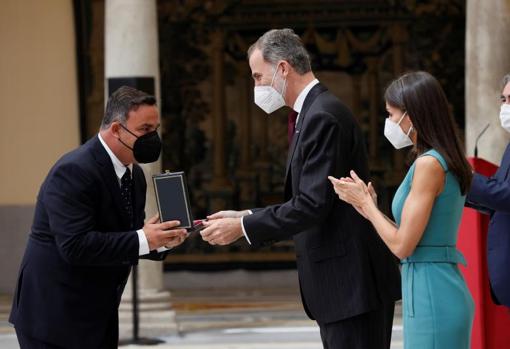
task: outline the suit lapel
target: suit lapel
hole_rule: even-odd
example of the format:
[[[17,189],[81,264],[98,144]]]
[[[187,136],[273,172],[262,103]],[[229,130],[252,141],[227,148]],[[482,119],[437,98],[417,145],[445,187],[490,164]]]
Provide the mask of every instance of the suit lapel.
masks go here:
[[[311,89],[306,97],[301,110],[298,117],[298,123],[296,124],[295,131],[289,151],[287,159],[286,168],[286,181],[289,174],[290,166],[295,151],[300,137],[301,132],[307,112],[317,97],[323,92],[328,91],[326,87],[319,83]]]
[[[122,222],[127,224],[128,220],[129,220],[126,213],[122,208],[122,201],[121,197],[120,188],[117,176],[114,169],[113,164],[108,154],[101,143],[97,136],[91,140],[92,144],[92,151],[95,158],[99,165],[99,169],[102,177],[105,183],[108,188],[112,198],[115,204],[116,211],[118,215],[122,220]]]

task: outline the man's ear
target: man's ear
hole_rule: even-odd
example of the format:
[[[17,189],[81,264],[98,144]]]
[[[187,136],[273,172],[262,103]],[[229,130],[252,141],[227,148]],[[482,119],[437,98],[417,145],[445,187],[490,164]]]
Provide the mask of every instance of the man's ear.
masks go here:
[[[115,121],[111,123],[109,127],[111,133],[114,137],[119,139],[120,137],[120,131],[121,127],[118,121]]]
[[[283,77],[287,77],[290,72],[291,67],[292,68],[289,62],[285,60],[282,60],[280,64],[280,65],[282,68],[282,75]]]

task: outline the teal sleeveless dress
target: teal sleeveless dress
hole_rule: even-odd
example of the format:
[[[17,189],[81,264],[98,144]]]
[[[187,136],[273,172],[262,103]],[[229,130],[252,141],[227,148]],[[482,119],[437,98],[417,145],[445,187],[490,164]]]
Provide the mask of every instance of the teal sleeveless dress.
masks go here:
[[[464,257],[456,248],[458,229],[464,206],[465,198],[461,193],[459,184],[455,176],[449,172],[445,159],[435,150],[430,150],[420,156],[432,156],[438,160],[446,173],[444,189],[436,199],[426,228],[421,239],[412,255],[402,260],[402,286],[404,349],[469,349],[474,310],[473,300],[458,267],[458,263],[466,264]],[[392,211],[398,227],[400,224],[403,207],[411,188],[415,167],[414,162],[397,191],[392,204]]]

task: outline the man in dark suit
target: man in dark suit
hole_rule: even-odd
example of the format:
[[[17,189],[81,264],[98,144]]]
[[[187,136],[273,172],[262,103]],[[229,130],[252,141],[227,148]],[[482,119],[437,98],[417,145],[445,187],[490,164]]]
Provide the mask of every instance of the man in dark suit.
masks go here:
[[[369,175],[364,140],[360,129],[348,108],[319,83],[311,70],[309,56],[299,38],[290,28],[266,32],[248,51],[249,61],[255,85],[255,103],[268,113],[285,105],[293,107],[293,111],[289,116],[289,131],[290,148],[288,156],[285,184],[285,203],[248,211],[223,211],[211,216],[206,228],[202,233],[203,239],[212,244],[228,244],[244,236],[252,245],[259,246],[294,237],[301,294],[306,314],[319,323],[324,349],[390,348],[394,302],[400,298],[400,277],[396,261],[366,220],[350,207],[337,199],[327,180],[327,176],[344,177],[353,169],[367,180]]]
[[[474,174],[471,188],[468,194],[466,204],[490,215],[490,222],[487,240],[487,253],[489,277],[492,296],[495,303],[510,307],[510,192],[510,143],[504,153],[501,165],[495,175],[490,178],[477,173]],[[503,78],[501,89],[501,103],[500,118],[501,126],[510,133],[510,73]]]
[[[159,156],[161,145],[157,132],[160,122],[155,98],[133,88],[122,87],[109,98],[99,134],[77,149],[65,155],[53,166],[41,187],[37,200],[33,224],[21,266],[9,321],[14,324],[21,348],[116,348],[118,344],[118,306],[131,267],[142,257],[158,260],[164,258],[167,249],[183,242],[186,236],[186,230],[176,228],[180,222],[158,223],[158,217],[153,217],[144,225],[145,211],[146,183],[143,172],[136,162],[154,162]]]

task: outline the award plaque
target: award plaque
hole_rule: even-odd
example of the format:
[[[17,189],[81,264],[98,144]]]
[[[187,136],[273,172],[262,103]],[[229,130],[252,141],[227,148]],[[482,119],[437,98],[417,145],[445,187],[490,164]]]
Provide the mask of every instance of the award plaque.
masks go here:
[[[180,227],[192,231],[199,230],[202,226],[202,221],[194,221],[192,215],[186,180],[184,172],[168,172],[158,175],[153,175],[153,180],[159,214],[161,222],[177,220],[181,223]]]

